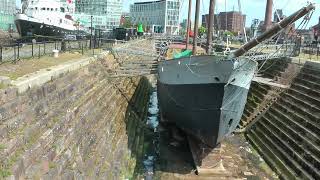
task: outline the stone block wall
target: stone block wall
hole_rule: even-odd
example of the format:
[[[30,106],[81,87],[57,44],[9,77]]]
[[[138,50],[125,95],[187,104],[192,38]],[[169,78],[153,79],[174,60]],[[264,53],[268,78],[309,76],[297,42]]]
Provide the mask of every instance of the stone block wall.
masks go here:
[[[283,92],[277,100],[245,133],[246,137],[262,156],[265,160],[279,176],[280,179],[320,179],[320,125],[320,64],[313,62],[306,62],[299,73],[293,81],[289,89]]]
[[[70,72],[40,87],[32,89],[20,95],[15,88],[0,89],[0,178],[15,179],[51,179],[55,178],[64,179],[118,179],[131,178],[137,170],[137,162],[143,154],[143,126],[146,119],[148,98],[150,87],[148,80],[143,77],[120,78],[114,79],[109,78],[104,67],[98,61],[75,72]]]

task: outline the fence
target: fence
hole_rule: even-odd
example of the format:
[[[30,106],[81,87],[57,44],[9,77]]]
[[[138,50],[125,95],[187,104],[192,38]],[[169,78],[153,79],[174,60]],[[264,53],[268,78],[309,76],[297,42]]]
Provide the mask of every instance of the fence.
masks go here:
[[[58,50],[64,52],[68,52],[77,51],[83,54],[89,52],[87,51],[91,49],[90,53],[94,54],[95,53],[94,49],[99,49],[101,48],[106,49],[110,49],[119,41],[111,39],[96,39],[91,41],[92,43],[88,40],[73,40],[75,41],[67,40],[63,40],[54,40],[38,42],[15,43],[8,45],[0,45],[0,63],[11,61],[15,62],[16,61],[22,59],[35,58],[39,58],[45,55],[51,55],[54,50]]]

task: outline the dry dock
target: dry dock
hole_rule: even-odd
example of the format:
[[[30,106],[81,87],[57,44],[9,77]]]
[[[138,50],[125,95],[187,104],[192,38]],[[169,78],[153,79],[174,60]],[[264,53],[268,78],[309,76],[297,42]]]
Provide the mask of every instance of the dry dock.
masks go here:
[[[320,179],[320,136],[319,132],[320,116],[320,65],[316,62],[307,62],[303,64],[293,63],[291,59],[274,59],[267,64],[268,69],[259,73],[259,77],[251,86],[243,116],[236,132],[227,138],[215,149],[209,149],[198,144],[188,142],[188,138],[171,124],[161,122],[156,128],[150,128],[150,96],[156,82],[157,55],[156,42],[152,39],[140,39],[119,45],[87,61],[78,59],[58,66],[46,67],[33,73],[24,74],[13,79],[2,78],[0,85],[0,179],[53,179],[57,177],[64,179],[209,179]],[[206,154],[207,161],[197,160],[196,153]],[[153,161],[146,167],[146,159]],[[15,82],[26,83],[25,87]],[[198,149],[192,155],[191,149]],[[43,76],[46,80],[37,80]]]

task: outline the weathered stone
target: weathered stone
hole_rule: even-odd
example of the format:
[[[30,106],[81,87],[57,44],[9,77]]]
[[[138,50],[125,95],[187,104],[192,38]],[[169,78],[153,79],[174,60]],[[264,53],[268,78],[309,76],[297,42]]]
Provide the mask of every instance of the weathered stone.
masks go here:
[[[0,76],[0,84],[7,85],[9,85],[11,83],[11,79],[8,77],[4,76]]]
[[[142,138],[127,136],[130,134],[134,136],[143,136],[143,131],[133,128],[128,129],[129,120],[133,122],[137,128],[140,121],[133,109],[145,109],[140,112],[142,118],[146,114],[145,107],[148,101],[148,91],[143,91],[147,86],[146,80],[138,77],[131,78],[108,79],[105,73],[106,68],[97,62],[73,72],[68,73],[39,87],[32,88],[28,91],[18,95],[16,90],[12,90],[7,94],[0,89],[0,121],[4,122],[0,126],[0,143],[5,145],[4,153],[0,155],[0,163],[13,168],[15,177],[50,179],[54,179],[58,177],[62,179],[119,179],[124,178],[122,172],[133,173],[135,163],[128,163],[128,161],[137,162],[136,158],[141,157]],[[136,140],[134,146],[128,146],[128,137]],[[119,84],[118,88],[113,84]]]

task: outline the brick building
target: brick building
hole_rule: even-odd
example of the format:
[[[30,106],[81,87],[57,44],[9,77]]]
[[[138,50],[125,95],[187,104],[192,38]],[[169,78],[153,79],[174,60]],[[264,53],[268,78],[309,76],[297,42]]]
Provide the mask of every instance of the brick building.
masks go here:
[[[217,29],[222,30],[226,30],[237,33],[241,33],[243,30],[245,23],[246,19],[246,15],[244,15],[237,11],[231,11],[229,12],[220,12],[219,14],[215,14],[214,17],[214,28]],[[204,27],[208,27],[207,24],[209,21],[209,15],[207,14],[202,16],[202,24]]]
[[[317,41],[319,41],[320,37],[319,39],[320,33],[320,18],[319,16],[319,20],[318,24],[312,27],[311,26],[314,35],[314,39]]]

